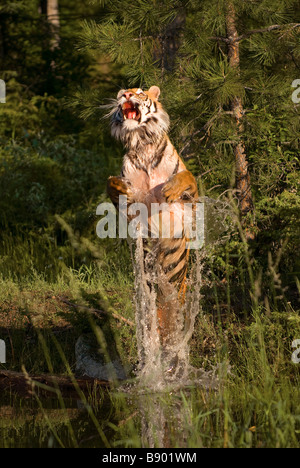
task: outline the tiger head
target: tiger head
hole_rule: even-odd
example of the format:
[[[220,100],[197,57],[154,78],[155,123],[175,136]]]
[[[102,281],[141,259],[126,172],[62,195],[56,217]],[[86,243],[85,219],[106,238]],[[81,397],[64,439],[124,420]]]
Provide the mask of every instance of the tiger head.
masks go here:
[[[118,92],[117,99],[112,103],[112,108],[108,115],[111,116],[111,132],[114,137],[121,140],[127,146],[135,146],[138,144],[149,144],[153,143],[160,138],[162,134],[167,132],[169,127],[169,117],[159,101],[160,89],[156,86],[152,86],[149,90],[145,91],[139,88],[134,88],[126,90],[123,89]]]

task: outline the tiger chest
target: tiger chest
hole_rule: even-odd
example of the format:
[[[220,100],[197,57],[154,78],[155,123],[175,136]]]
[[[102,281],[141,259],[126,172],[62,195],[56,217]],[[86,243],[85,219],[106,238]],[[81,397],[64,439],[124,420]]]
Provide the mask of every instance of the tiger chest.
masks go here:
[[[172,174],[172,172],[166,168],[162,166],[154,169],[150,168],[147,171],[136,169],[128,174],[126,174],[126,178],[130,184],[130,187],[134,195],[135,200],[139,202],[147,201],[162,203],[164,200],[161,190],[165,183],[169,178]]]

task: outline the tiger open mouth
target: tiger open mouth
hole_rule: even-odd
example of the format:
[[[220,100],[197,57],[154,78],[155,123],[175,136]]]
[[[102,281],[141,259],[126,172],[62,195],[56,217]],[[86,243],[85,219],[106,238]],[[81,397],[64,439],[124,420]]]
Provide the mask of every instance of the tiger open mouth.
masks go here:
[[[137,107],[131,102],[126,102],[122,107],[123,116],[124,120],[129,119],[140,121],[140,117],[141,117],[140,113]]]

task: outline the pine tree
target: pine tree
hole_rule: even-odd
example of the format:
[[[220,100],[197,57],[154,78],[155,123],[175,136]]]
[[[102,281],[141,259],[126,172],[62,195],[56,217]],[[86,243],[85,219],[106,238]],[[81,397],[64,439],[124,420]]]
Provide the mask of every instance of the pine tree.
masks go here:
[[[138,0],[133,4],[127,0],[101,2],[106,8],[105,20],[98,22],[84,22],[79,45],[84,52],[95,49],[110,56],[112,63],[117,63],[123,73],[123,81],[118,84],[124,88],[131,86],[146,87],[156,84],[162,88],[162,100],[170,115],[172,124],[171,137],[190,168],[198,177],[202,194],[209,190],[210,196],[219,196],[230,189],[238,202],[242,219],[253,223],[253,209],[262,238],[272,226],[274,237],[280,239],[295,229],[292,225],[296,222],[293,207],[300,205],[296,194],[299,139],[299,106],[292,101],[292,82],[299,76],[300,60],[300,4],[294,0],[254,0],[250,2],[239,0],[201,0],[180,1]]]
[[[231,109],[236,120],[237,128],[237,134],[240,135],[240,140],[233,148],[235,157],[236,167],[236,173],[237,177],[236,186],[240,203],[240,209],[242,214],[246,213],[251,209],[253,204],[249,171],[245,145],[242,139],[244,128],[242,123],[242,119],[244,114],[244,110],[241,96],[237,95],[232,98],[231,103]],[[227,51],[229,67],[240,76],[240,51],[236,21],[237,19],[234,4],[229,2],[227,6],[226,17],[226,35],[228,47]]]

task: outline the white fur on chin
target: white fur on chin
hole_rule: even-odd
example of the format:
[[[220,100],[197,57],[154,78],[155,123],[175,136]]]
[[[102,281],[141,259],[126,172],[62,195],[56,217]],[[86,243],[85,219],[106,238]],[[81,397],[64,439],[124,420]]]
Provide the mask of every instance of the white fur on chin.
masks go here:
[[[123,123],[123,128],[126,132],[126,130],[130,131],[133,130],[139,126],[139,122],[134,119],[125,119]]]

